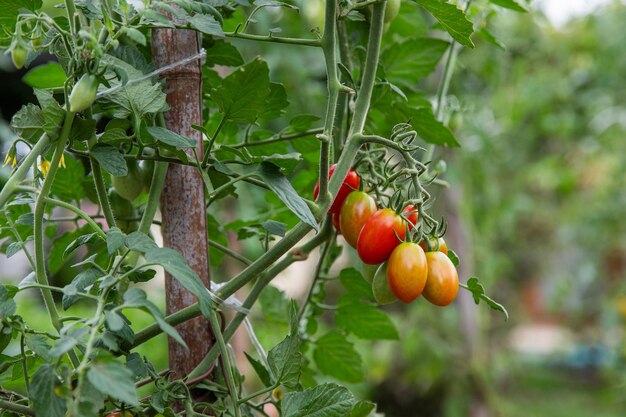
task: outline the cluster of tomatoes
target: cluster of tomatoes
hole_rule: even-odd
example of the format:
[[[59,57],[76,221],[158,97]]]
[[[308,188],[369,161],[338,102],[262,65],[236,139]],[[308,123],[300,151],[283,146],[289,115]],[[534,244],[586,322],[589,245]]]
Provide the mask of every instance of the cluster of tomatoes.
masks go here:
[[[400,214],[390,208],[378,208],[375,199],[363,191],[359,191],[361,179],[355,170],[350,169],[339,191],[328,212],[332,217],[335,228],[358,253],[361,260],[368,265],[380,265],[372,279],[374,295],[379,303],[384,304],[398,299],[408,304],[421,295],[434,305],[445,306],[451,303],[457,295],[459,286],[458,274],[454,265],[448,256],[447,246],[443,238],[429,238],[416,243],[407,238],[407,232],[417,226],[418,216],[417,208],[410,204],[406,205]],[[319,188],[319,181],[315,186],[313,198],[317,199]],[[329,168],[329,177],[333,175],[335,168],[335,164]]]

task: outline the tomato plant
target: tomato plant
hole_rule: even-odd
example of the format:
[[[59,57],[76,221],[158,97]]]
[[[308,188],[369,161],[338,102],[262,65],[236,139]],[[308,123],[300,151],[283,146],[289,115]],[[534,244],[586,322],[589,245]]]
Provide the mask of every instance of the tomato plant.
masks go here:
[[[415,298],[424,277],[420,247],[402,240],[443,235],[445,224],[433,211],[433,189],[439,186],[435,145],[458,146],[458,141],[442,121],[455,57],[462,46],[472,48],[473,16],[489,15],[492,5],[474,5],[469,16],[453,4],[432,0],[405,2],[420,19],[398,19],[383,29],[398,13],[400,1],[324,1],[323,23],[317,8],[320,31],[304,29],[294,2],[200,1],[28,1],[0,8],[0,48],[11,55],[16,68],[29,67],[22,81],[33,88],[34,100],[14,114],[10,124],[16,138],[7,151],[0,195],[0,250],[9,257],[23,251],[32,272],[15,280],[0,285],[0,408],[14,415],[94,417],[126,415],[170,415],[258,416],[271,405],[282,415],[370,415],[376,407],[335,382],[356,383],[366,380],[367,367],[354,344],[400,337],[393,320],[375,304]],[[307,259],[318,247],[322,250],[303,302],[295,302],[269,283],[296,262]],[[452,287],[448,265],[430,251],[426,259],[435,258],[424,291],[430,301],[448,302]],[[391,257],[387,267],[346,268],[337,273],[333,267],[342,250],[332,231],[333,223],[366,264],[379,264]],[[228,343],[244,322],[252,340],[244,355],[257,375],[243,375]],[[38,293],[49,322],[45,331],[26,314],[20,293]],[[464,286],[492,308],[504,309],[487,297],[477,280]],[[325,286],[336,278],[342,288],[338,304]],[[169,341],[156,349],[145,344],[164,333]],[[267,321],[248,316],[258,306]],[[317,179],[312,200],[299,190],[309,190]],[[156,270],[165,272],[164,291]],[[444,73],[429,78],[440,64]],[[279,322],[269,332],[265,322]],[[150,321],[143,327],[138,312]],[[255,332],[267,333],[262,343]]]
[[[376,201],[366,193],[361,191],[352,191],[346,198],[341,208],[339,217],[340,229],[345,239],[352,247],[356,247],[359,235],[364,224],[377,210]]]
[[[459,288],[459,281],[458,274],[454,265],[447,255],[438,251],[436,252],[427,252],[426,255],[428,274],[425,286],[423,292],[424,297],[431,303],[438,306],[447,306],[455,299]]]
[[[439,251],[447,255],[448,253],[448,248],[446,243],[443,238],[429,238],[428,241],[424,240],[420,241],[419,245],[425,252],[430,251]]]
[[[405,303],[409,303],[416,299],[423,291],[429,276],[429,266],[424,252],[420,246],[412,242],[403,242],[393,250],[388,261],[386,273],[390,288],[397,298]]]

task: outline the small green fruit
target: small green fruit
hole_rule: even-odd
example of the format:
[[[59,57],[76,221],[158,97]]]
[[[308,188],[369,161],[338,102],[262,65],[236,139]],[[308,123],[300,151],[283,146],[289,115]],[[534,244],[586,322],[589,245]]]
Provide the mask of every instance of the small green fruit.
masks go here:
[[[392,291],[389,285],[387,277],[387,262],[381,264],[376,273],[372,282],[372,289],[374,297],[376,301],[379,305],[384,305],[392,303],[398,300]]]
[[[94,74],[84,74],[75,85],[69,97],[70,111],[73,112],[78,112],[86,109],[95,102],[98,86],[98,81]]]

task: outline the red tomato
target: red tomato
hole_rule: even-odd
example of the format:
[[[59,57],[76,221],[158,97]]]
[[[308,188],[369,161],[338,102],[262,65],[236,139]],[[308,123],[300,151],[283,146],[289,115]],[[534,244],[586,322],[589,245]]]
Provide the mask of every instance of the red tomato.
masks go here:
[[[396,213],[392,209],[386,208],[377,211],[366,221],[359,235],[357,243],[357,251],[362,261],[367,264],[378,264],[387,260],[393,251],[401,242],[405,238],[406,230],[405,221]]]
[[[377,206],[375,200],[365,192],[359,191],[353,191],[346,198],[341,208],[339,218],[341,230],[345,239],[352,247],[356,247],[359,235],[364,224],[377,210]]]
[[[355,170],[351,169],[350,170],[344,180],[336,197],[328,211],[330,214],[340,211],[342,204],[346,197],[354,190],[358,190],[360,183],[360,179]],[[315,199],[316,201],[319,193],[319,180],[315,186],[313,194],[314,201]],[[336,164],[329,167],[329,179],[331,178],[336,168]]]
[[[428,273],[428,268],[426,256],[423,250],[418,244],[411,242],[403,242],[393,250],[387,264],[387,279],[390,287],[395,296],[405,303],[409,303],[416,299],[422,292],[426,284]]]
[[[452,302],[456,297],[459,287],[459,283],[458,274],[452,262],[445,253],[437,251],[426,252],[426,256],[428,267],[428,277],[423,292],[424,297],[433,304],[439,306],[446,306]]]
[[[417,225],[418,215],[417,209],[414,205],[410,204],[403,209],[403,214],[409,221],[409,230],[410,230],[414,229],[412,228]],[[414,212],[409,215],[405,214],[410,212]]]
[[[433,238],[429,238],[430,248],[431,251],[438,251],[443,253],[447,255],[448,254],[448,250],[447,245],[444,239],[442,238],[438,238],[437,240]],[[430,250],[428,248],[425,240],[422,240],[419,244],[421,248],[425,251],[426,251]]]

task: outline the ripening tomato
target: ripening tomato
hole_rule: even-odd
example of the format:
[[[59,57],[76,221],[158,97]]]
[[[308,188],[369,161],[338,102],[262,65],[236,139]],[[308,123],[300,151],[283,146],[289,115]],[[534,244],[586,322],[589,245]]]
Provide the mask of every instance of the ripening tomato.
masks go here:
[[[429,238],[428,241],[430,245],[430,251],[438,251],[443,253],[447,255],[448,253],[448,248],[446,243],[443,238],[434,239],[436,238]],[[425,240],[422,240],[419,244],[424,251],[429,251]]]
[[[454,300],[458,292],[459,286],[458,274],[454,265],[447,255],[438,251],[426,252],[426,258],[428,266],[428,277],[423,292],[424,297],[431,303],[438,306],[446,306]]]
[[[360,183],[360,178],[354,169],[350,169],[343,182],[336,197],[327,213],[335,213],[340,211],[343,202],[350,193],[354,190],[358,190]],[[313,197],[316,201],[319,193],[319,180],[315,185]],[[336,164],[329,167],[329,179],[331,178],[336,168]]]
[[[428,268],[426,256],[423,250],[418,244],[411,242],[403,242],[393,250],[387,264],[387,278],[391,289],[397,298],[405,303],[409,303],[416,299],[422,292],[426,284],[428,273]]]
[[[356,247],[360,231],[365,223],[377,210],[377,206],[375,201],[371,196],[364,192],[360,191],[352,191],[347,197],[342,205],[339,218],[341,231],[345,239],[352,247]]]
[[[360,257],[363,262],[369,264],[378,264],[387,260],[395,248],[404,240],[406,232],[406,223],[402,217],[388,207],[377,211],[364,224],[357,241],[357,250]]]
[[[417,225],[418,215],[417,209],[414,205],[410,204],[403,209],[403,214],[409,221],[409,230],[411,230]],[[406,213],[411,213],[409,214]]]

